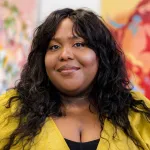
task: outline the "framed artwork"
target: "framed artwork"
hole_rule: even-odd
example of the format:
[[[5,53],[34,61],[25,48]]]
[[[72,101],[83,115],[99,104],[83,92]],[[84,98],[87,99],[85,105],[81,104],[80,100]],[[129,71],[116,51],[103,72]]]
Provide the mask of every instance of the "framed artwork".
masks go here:
[[[4,92],[5,90],[14,86],[15,81],[19,79],[20,71],[21,71],[24,64],[25,64],[26,60],[30,47],[32,36],[36,22],[37,8],[37,1],[35,0],[3,0],[1,1],[0,2],[0,94]]]
[[[134,86],[134,90],[137,90],[143,93],[146,97],[150,98],[150,0],[117,0],[102,0],[102,15],[112,32],[114,36],[123,50],[126,56],[126,58],[127,64],[126,62],[128,72],[130,79]]]

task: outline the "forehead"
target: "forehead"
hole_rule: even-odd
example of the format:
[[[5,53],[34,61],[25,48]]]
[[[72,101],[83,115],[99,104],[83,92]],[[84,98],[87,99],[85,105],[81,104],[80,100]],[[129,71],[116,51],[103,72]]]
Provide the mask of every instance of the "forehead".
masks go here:
[[[65,38],[72,40],[78,39],[82,39],[82,37],[79,37],[75,32],[74,30],[73,32],[73,21],[72,23],[71,19],[67,18],[63,20],[62,20],[59,25],[56,31],[54,37],[53,35],[52,40],[54,40],[67,39]]]
[[[62,20],[58,26],[58,27],[55,33],[54,37],[60,36],[61,34],[61,36],[64,35],[72,35],[73,33],[72,34],[73,28],[73,23],[69,18],[65,18],[67,19]]]

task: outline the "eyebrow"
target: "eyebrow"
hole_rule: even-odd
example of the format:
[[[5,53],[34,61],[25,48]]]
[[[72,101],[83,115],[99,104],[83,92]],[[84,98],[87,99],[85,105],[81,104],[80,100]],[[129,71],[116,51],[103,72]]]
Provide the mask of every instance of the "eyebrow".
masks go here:
[[[72,36],[69,36],[68,38],[69,40],[76,39],[81,39],[83,38],[75,35]],[[61,41],[61,38],[57,37],[52,37],[51,41],[52,40],[57,41]]]

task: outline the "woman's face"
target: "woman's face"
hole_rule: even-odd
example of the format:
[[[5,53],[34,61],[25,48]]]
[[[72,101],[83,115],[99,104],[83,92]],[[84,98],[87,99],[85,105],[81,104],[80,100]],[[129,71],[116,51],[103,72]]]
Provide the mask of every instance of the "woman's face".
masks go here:
[[[45,64],[46,70],[50,80],[60,92],[61,92],[68,95],[74,96],[86,91],[93,81],[98,69],[98,59],[94,51],[85,45],[85,43],[84,39],[78,36],[74,36],[72,32],[73,24],[73,22],[68,18],[66,18],[60,23],[56,32],[54,36],[50,42],[49,43],[49,47],[46,53],[45,58]]]

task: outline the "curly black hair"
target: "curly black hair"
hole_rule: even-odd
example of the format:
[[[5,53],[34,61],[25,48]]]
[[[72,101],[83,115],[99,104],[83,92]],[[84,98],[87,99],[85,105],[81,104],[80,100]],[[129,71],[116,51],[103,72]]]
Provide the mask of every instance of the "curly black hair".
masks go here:
[[[20,109],[13,116],[19,118],[19,123],[17,129],[10,135],[8,143],[4,146],[4,150],[9,150],[12,146],[16,144],[20,141],[24,141],[24,148],[28,143],[32,143],[36,135],[39,134],[41,129],[45,122],[47,117],[52,116],[62,116],[61,108],[62,104],[59,92],[51,82],[48,77],[46,72],[45,65],[44,61],[46,52],[48,48],[49,43],[55,34],[57,30],[58,26],[63,19],[68,18],[72,19],[73,25],[73,30],[77,35],[81,37],[86,41],[88,46],[96,53],[100,65],[99,66],[97,74],[93,82],[92,88],[89,94],[92,98],[90,104],[94,106],[97,110],[98,116],[103,128],[104,123],[104,119],[107,118],[115,127],[117,133],[117,127],[121,128],[124,133],[140,148],[143,148],[138,142],[132,131],[128,116],[130,108],[131,109],[136,112],[140,111],[137,108],[139,104],[144,109],[143,113],[149,117],[150,113],[149,109],[142,100],[137,101],[133,98],[131,94],[132,86],[128,78],[126,69],[125,64],[125,59],[124,54],[113,37],[111,33],[107,27],[103,19],[93,12],[89,10],[85,9],[77,9],[75,10],[68,8],[53,11],[40,26],[39,25],[35,31],[32,42],[31,49],[27,62],[23,68],[19,82],[15,85],[14,89],[17,91],[18,95],[10,98],[8,104],[8,108],[11,107],[11,102],[17,99],[20,103]],[[16,137],[20,138],[16,141]]]

